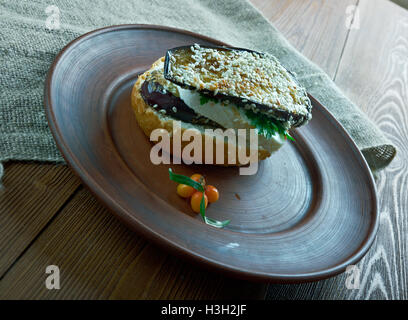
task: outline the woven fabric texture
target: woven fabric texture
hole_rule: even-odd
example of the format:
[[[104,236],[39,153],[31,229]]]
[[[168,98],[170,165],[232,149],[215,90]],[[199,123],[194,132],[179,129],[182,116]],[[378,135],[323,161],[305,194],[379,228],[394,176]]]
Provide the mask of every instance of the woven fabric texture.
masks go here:
[[[133,23],[156,24],[185,29],[218,39],[234,46],[243,47],[272,53],[290,70],[296,73],[300,82],[331,112],[350,134],[366,158],[372,170],[377,171],[387,166],[395,155],[395,148],[377,127],[359,108],[343,95],[326,74],[292,47],[276,28],[271,24],[247,0],[231,0],[221,1],[199,0],[194,1],[184,0],[161,1],[131,0],[102,1],[58,0],[51,2],[42,0],[22,1],[0,0],[0,178],[3,171],[1,163],[10,160],[28,160],[49,161],[60,163],[65,162],[57,148],[47,124],[43,103],[43,91],[46,74],[57,53],[69,42],[84,33],[104,26]]]

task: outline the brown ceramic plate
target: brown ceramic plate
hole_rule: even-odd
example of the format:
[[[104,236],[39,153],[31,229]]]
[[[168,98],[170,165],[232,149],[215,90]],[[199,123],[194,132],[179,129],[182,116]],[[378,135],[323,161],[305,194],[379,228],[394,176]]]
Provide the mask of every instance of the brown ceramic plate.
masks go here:
[[[149,68],[153,61],[164,55],[167,49],[193,43],[224,45],[218,41],[186,31],[149,25],[123,25],[105,28],[88,33],[73,41],[61,51],[50,69],[45,89],[45,103],[50,127],[65,159],[92,192],[128,226],[150,239],[183,256],[238,277],[281,282],[300,282],[321,279],[343,272],[348,265],[355,264],[366,252],[373,241],[378,223],[377,203],[375,185],[365,160],[347,133],[326,109],[313,98],[313,120],[307,125],[292,132],[296,142],[288,142],[280,151],[261,163],[257,174],[253,176],[240,176],[237,168],[202,166],[172,165],[174,172],[189,175],[195,172],[203,173],[209,182],[221,191],[220,201],[209,206],[206,215],[219,220],[230,219],[231,223],[224,229],[217,229],[204,224],[199,216],[193,214],[187,202],[176,194],[176,184],[168,179],[168,165],[152,165],[149,156],[151,143],[138,126],[131,109],[130,100],[131,89],[139,74]]]

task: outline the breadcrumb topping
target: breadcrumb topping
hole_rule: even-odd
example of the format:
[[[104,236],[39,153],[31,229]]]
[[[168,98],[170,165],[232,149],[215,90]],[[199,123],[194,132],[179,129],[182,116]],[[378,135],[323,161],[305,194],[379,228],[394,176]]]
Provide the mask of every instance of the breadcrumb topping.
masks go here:
[[[308,117],[310,101],[304,88],[298,84],[291,74],[283,67],[275,57],[267,53],[260,53],[249,51],[218,48],[205,48],[196,44],[188,49],[169,52],[169,62],[168,75],[177,82],[193,87],[199,90],[210,90],[214,95],[221,94],[241,98],[244,103],[248,102],[247,108],[256,110],[256,103],[272,108],[277,108],[292,114]]]

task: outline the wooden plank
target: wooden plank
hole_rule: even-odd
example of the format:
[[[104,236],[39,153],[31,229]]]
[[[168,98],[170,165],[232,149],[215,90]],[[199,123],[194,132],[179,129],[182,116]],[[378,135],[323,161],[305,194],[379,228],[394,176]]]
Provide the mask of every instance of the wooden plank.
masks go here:
[[[141,299],[218,299],[230,297],[253,298],[264,298],[266,284],[253,283],[225,278],[184,262],[147,242],[125,227],[85,189],[81,189],[37,240],[0,282],[0,299]],[[61,288],[57,290],[48,290],[45,286],[46,275],[45,270],[48,265],[56,265],[60,268],[61,278]]]
[[[360,106],[398,148],[398,155],[387,169],[380,173],[377,185],[379,199],[380,225],[375,243],[369,252],[357,266],[360,271],[360,289],[347,289],[345,285],[348,274],[344,274],[329,280],[297,286],[270,286],[268,293],[268,299],[408,299],[407,259],[408,251],[408,169],[408,108],[408,12],[390,2],[382,0],[361,0],[359,4],[360,29],[351,31],[344,52],[336,79],[338,85],[350,98]]]
[[[408,0],[390,0],[397,4],[406,9],[408,9]]]
[[[85,190],[81,190],[38,238],[0,282],[0,296],[8,298],[29,298],[34,299],[47,298],[92,299],[119,298],[128,299],[132,298],[169,299],[263,298],[266,291],[266,284],[252,283],[226,278],[180,260],[141,239],[122,225]],[[345,6],[356,1],[346,1],[339,4],[322,1],[279,1],[269,2],[256,0],[254,5],[266,7],[266,13],[272,13],[269,17],[299,50],[321,65],[329,74],[334,75],[347,33],[345,29],[338,26],[342,21],[345,11]],[[47,290],[44,285],[46,265],[57,264],[61,269],[61,290]],[[66,182],[62,178],[56,185],[62,186]]]
[[[0,282],[0,296],[4,298],[67,298],[71,299],[90,298],[131,298],[170,299],[263,298],[266,291],[266,284],[244,282],[217,275],[182,261],[153,246],[125,228],[85,190],[81,190],[38,238]],[[255,5],[264,7],[269,16],[275,24],[300,51],[323,67],[329,74],[334,75],[348,31],[338,25],[344,25],[345,6],[357,2],[349,0],[339,4],[322,1],[276,1],[272,2],[256,0]],[[61,290],[46,290],[44,284],[45,276],[45,267],[50,264],[55,264],[61,267]],[[63,179],[57,183],[64,184]]]
[[[408,11],[390,2],[382,0],[361,0],[360,5],[361,29],[352,31],[341,63],[336,81],[340,88],[365,111],[374,122],[384,131],[386,135],[398,149],[398,155],[389,167],[381,174],[377,183],[381,216],[379,230],[376,243],[359,266],[361,270],[361,289],[357,291],[346,291],[346,299],[408,299],[407,259],[408,251],[407,243],[408,239],[408,148],[408,24]]]
[[[6,271],[27,247],[55,214],[67,200],[74,191],[80,185],[80,181],[76,178],[66,166],[49,164],[30,163],[30,164],[13,162],[5,165],[5,175],[3,178],[3,186],[0,191],[0,279]]]
[[[357,0],[328,1],[326,0],[296,0],[292,1],[282,0],[268,1],[270,0],[252,0],[253,5],[260,10],[263,15],[274,24],[277,29],[282,32],[292,45],[320,67],[333,78],[347,37],[348,30],[345,26],[345,21],[350,13],[346,8],[357,4]]]

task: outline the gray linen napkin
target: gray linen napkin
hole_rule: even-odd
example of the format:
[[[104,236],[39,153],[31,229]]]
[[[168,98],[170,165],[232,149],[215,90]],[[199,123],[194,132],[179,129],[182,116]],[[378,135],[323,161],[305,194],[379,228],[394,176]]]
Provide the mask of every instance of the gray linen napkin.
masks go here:
[[[395,155],[395,149],[376,126],[351,102],[342,94],[325,73],[293,48],[285,39],[249,2],[242,0],[213,1],[209,0],[177,0],[167,1],[123,0],[109,1],[56,0],[10,1],[0,0],[0,178],[3,171],[1,163],[10,160],[33,160],[59,162],[64,162],[57,148],[48,127],[43,106],[43,90],[46,73],[56,55],[66,44],[80,35],[91,30],[109,25],[131,23],[158,24],[185,29],[215,38],[234,46],[251,48],[272,53],[289,69],[297,74],[300,81],[344,126],[362,151],[373,171],[379,170],[388,165]]]

